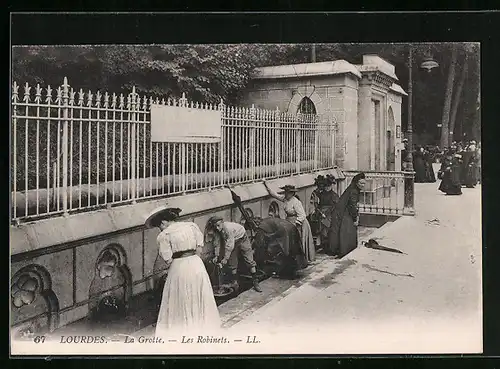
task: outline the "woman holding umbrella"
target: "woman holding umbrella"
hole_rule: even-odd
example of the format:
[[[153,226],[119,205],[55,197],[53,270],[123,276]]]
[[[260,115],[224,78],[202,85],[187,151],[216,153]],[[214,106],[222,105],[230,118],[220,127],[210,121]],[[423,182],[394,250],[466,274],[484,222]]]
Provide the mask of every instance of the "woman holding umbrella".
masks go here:
[[[278,193],[271,189],[264,179],[263,183],[267,190],[270,196],[280,201],[284,202],[284,208],[286,215],[286,219],[288,220],[297,226],[301,234],[302,244],[302,248],[306,257],[308,262],[311,262],[315,260],[315,248],[311,228],[306,216],[304,208],[300,200],[296,196],[297,191],[295,186],[289,185],[280,188],[283,190]]]
[[[162,207],[153,211],[147,218],[145,224],[149,228],[159,228],[160,232],[157,238],[160,256],[166,261],[169,269],[163,292],[159,314],[156,326],[156,336],[160,337],[181,331],[195,330],[201,332],[210,329],[216,329],[220,327],[220,319],[209,277],[202,260],[196,253],[197,248],[203,246],[203,235],[198,226],[192,222],[179,222],[178,220],[181,209],[177,208]]]

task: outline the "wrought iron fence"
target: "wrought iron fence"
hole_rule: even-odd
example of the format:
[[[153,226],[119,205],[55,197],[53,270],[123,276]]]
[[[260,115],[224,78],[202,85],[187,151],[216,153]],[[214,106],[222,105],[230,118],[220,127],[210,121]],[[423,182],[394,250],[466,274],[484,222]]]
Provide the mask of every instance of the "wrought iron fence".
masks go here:
[[[316,115],[292,114],[275,111],[227,106],[222,103],[217,106],[190,102],[184,96],[177,101],[141,96],[134,89],[127,95],[76,90],[70,87],[65,77],[63,85],[56,89],[25,85],[20,93],[20,87],[15,81],[12,87],[11,154],[12,220],[18,221],[124,203],[199,190],[207,190],[231,183],[244,183],[259,179],[285,176],[332,168],[334,164],[335,124],[322,120]],[[151,141],[150,112],[151,104],[157,104],[205,110],[221,110],[221,141],[216,143],[160,143]]]
[[[414,195],[414,172],[372,171],[364,171],[366,178],[366,184],[361,193],[360,200],[358,204],[359,212],[367,214],[392,215],[415,215],[413,193]],[[345,171],[346,180],[343,184],[342,191],[349,185],[353,177],[360,172],[356,171]]]

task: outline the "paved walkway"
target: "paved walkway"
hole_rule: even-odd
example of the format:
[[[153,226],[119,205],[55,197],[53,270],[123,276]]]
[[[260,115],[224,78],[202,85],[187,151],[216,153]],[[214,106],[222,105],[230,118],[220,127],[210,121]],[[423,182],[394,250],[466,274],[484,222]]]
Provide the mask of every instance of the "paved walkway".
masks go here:
[[[437,191],[439,182],[431,184],[416,184],[416,216],[402,218],[375,231],[370,237],[376,238],[381,245],[397,248],[406,254],[397,254],[360,247],[342,260],[325,262],[300,286],[287,293],[283,298],[274,300],[230,328],[231,334],[257,334],[264,345],[245,347],[243,353],[316,353],[320,354],[403,353],[474,353],[482,351],[481,246],[481,188],[469,189],[463,188],[463,196],[446,196]]]
[[[361,246],[341,260],[320,256],[317,264],[309,268],[302,280],[285,282],[271,278],[262,283],[263,294],[249,290],[219,307],[225,334],[232,338],[255,336],[260,344],[234,343],[228,346],[215,346],[205,353],[270,354],[381,354],[476,353],[482,351],[481,244],[481,187],[463,190],[463,196],[446,196],[437,190],[439,182],[415,185],[416,216],[404,217],[373,231],[367,229],[360,233],[360,241],[375,238],[381,245],[402,250],[404,255],[370,249]],[[133,335],[152,335],[155,329],[151,326]]]

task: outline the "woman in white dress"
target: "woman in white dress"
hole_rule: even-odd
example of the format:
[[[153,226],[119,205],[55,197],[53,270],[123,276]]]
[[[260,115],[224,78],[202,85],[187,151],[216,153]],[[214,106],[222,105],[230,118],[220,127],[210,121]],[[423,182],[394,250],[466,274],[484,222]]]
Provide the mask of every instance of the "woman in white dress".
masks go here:
[[[280,193],[276,192],[269,187],[266,181],[263,182],[270,196],[280,201],[284,202],[284,208],[287,220],[288,220],[297,226],[301,234],[302,244],[302,248],[306,257],[308,262],[311,262],[315,260],[315,248],[311,228],[306,216],[304,208],[300,200],[296,196],[296,190],[295,186],[288,185],[281,187],[282,191]]]
[[[158,227],[161,231],[157,238],[160,256],[166,261],[168,268],[168,273],[164,287],[160,309],[156,327],[156,337],[171,336],[173,332],[197,331],[202,332],[220,327],[220,318],[209,277],[201,258],[196,253],[197,247],[203,247],[203,235],[198,226],[192,222],[176,222],[182,209],[165,207],[153,211],[146,221],[146,227]]]

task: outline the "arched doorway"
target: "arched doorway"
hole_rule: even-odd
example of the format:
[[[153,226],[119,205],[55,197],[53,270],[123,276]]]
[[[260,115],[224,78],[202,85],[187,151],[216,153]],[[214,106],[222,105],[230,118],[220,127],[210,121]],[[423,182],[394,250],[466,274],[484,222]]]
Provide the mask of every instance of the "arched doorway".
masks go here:
[[[386,170],[391,171],[395,171],[396,168],[395,163],[396,158],[395,138],[396,132],[394,115],[392,107],[389,107],[388,114],[388,122],[386,136]]]

